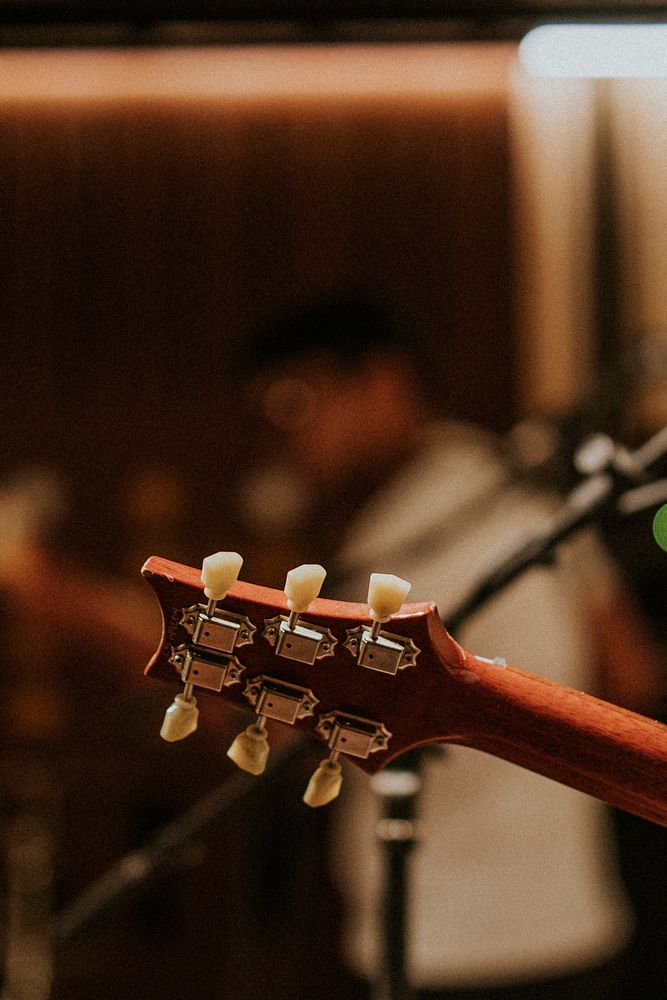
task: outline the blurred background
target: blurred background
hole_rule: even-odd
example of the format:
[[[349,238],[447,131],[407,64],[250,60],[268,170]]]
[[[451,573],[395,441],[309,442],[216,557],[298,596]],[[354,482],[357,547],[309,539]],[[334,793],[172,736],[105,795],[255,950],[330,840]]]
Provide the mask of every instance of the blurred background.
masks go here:
[[[128,27],[121,16],[96,25],[67,7],[13,4],[0,27],[0,324],[0,633],[5,691],[2,736],[3,885],[0,910],[5,967],[14,971],[2,997],[125,998],[331,996],[348,988],[336,952],[337,901],[325,871],[326,818],[303,814],[299,796],[313,760],[299,762],[222,817],[184,853],[174,871],[51,952],[36,928],[44,914],[62,911],[94,877],[229,774],[226,735],[209,729],[174,752],[156,738],[170,693],[141,674],[160,637],[159,619],[138,571],[150,553],[198,566],[208,552],[233,548],[245,555],[244,579],[276,587],[299,561],[324,562],[342,528],[331,517],[323,530],[302,508],[290,484],[266,476],[268,439],[245,386],[253,381],[251,337],[287,308],[350,288],[372,290],[413,335],[442,415],[471,419],[500,433],[521,476],[563,489],[572,481],[571,451],[588,432],[603,431],[632,446],[667,424],[667,269],[667,80],[549,79],[532,75],[519,60],[517,24],[476,23],[473,11],[409,21],[324,19],[307,28],[297,19],[249,24],[163,23],[155,16]],[[663,642],[665,565],[645,514],[608,527],[608,540]],[[308,844],[294,869],[290,843]]]

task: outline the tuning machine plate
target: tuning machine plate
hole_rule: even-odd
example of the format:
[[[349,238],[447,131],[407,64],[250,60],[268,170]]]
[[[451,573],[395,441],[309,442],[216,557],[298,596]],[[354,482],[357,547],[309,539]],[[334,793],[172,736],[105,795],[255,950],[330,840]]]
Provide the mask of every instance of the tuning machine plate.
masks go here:
[[[262,634],[276,649],[276,654],[288,659],[309,665],[313,665],[316,659],[321,659],[333,655],[337,640],[327,628],[317,629],[308,627],[300,623],[291,628],[288,616],[277,616],[270,619],[265,620],[265,627]]]
[[[215,661],[201,656],[187,645],[183,644],[172,648],[169,662],[176,667],[184,683],[209,690],[221,692],[223,686],[227,687],[239,682],[245,668],[235,656],[229,656],[223,661]]]
[[[375,637],[369,627],[359,626],[347,631],[347,638],[344,645],[356,659],[358,664],[363,667],[392,675],[409,666],[413,666],[420,651],[412,640],[380,630]]]
[[[253,638],[256,628],[247,617],[224,610],[219,613],[208,614],[207,605],[199,604],[183,609],[180,623],[192,637],[193,645],[216,653],[229,654],[236,648],[253,642]]]
[[[243,693],[253,707],[258,715],[292,725],[297,720],[314,714],[314,710],[319,702],[311,690],[261,675],[248,680]]]
[[[341,712],[335,711],[320,717],[316,730],[325,740],[332,751],[366,759],[371,753],[386,750],[391,734],[382,723]]]

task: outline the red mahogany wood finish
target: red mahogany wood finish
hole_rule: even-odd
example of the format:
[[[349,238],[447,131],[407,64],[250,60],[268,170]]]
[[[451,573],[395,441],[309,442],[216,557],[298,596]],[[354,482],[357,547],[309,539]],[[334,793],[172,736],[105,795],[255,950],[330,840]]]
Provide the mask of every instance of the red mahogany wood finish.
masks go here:
[[[392,735],[387,748],[364,759],[348,758],[369,773],[375,773],[400,753],[426,742],[451,742],[482,750],[597,797],[667,827],[667,726],[516,668],[489,663],[469,654],[451,638],[441,623],[434,604],[407,604],[384,628],[414,642],[420,651],[415,664],[390,675],[361,667],[343,645],[347,629],[370,623],[368,605],[316,599],[303,617],[304,622],[329,628],[338,640],[334,655],[309,666],[280,657],[261,634],[266,619],[288,612],[282,592],[238,581],[226,597],[221,607],[248,616],[257,628],[253,642],[238,651],[245,670],[241,683],[222,689],[223,698],[249,712],[249,705],[243,695],[246,680],[261,675],[311,689],[319,700],[315,716],[297,720],[296,727],[319,738],[315,731],[318,716],[336,709],[384,724]],[[180,682],[177,669],[168,662],[172,647],[190,639],[179,622],[181,609],[204,601],[199,570],[152,556],[141,571],[156,591],[164,619],[163,636],[145,672],[168,681]]]

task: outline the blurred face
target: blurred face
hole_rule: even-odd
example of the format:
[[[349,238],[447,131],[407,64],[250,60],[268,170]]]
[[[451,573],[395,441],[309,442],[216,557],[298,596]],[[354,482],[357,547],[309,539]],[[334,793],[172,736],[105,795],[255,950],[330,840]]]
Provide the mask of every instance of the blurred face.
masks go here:
[[[270,427],[278,433],[290,461],[295,463],[300,473],[320,486],[331,484],[343,478],[355,466],[368,449],[364,432],[364,414],[367,409],[368,369],[353,371],[338,369],[324,358],[303,360],[280,368],[263,382],[260,393],[262,415]]]

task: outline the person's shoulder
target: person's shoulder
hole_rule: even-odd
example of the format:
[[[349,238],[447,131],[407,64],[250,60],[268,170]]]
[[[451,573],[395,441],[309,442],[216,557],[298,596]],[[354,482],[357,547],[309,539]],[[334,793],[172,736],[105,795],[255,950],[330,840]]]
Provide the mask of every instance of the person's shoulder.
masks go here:
[[[479,510],[506,488],[508,472],[499,447],[493,436],[461,423],[434,423],[423,429],[418,446],[381,488],[369,496],[348,528],[338,554],[340,564],[347,567],[363,565],[379,556],[400,563],[405,555],[423,542],[445,534],[453,520],[467,519],[467,512]]]
[[[461,491],[465,485],[474,492],[481,488],[488,481],[497,481],[507,477],[509,468],[500,439],[491,432],[473,425],[454,421],[438,421],[430,424],[423,429],[419,446],[398,472],[396,480],[403,479],[426,483],[430,480],[441,482],[456,481]]]
[[[476,457],[480,461],[501,465],[505,464],[502,457],[502,449],[499,438],[489,430],[473,424],[452,420],[437,420],[425,427],[422,452],[427,453],[431,452],[445,455],[462,454]]]

